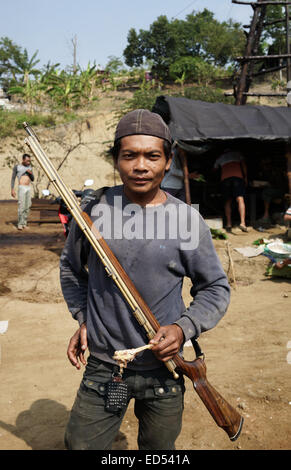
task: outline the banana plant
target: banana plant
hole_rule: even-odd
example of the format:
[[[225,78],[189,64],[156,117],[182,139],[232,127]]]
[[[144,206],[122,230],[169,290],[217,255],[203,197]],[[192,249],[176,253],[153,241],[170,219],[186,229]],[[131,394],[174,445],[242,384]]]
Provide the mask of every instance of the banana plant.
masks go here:
[[[29,112],[34,115],[34,106],[40,103],[44,92],[44,87],[40,82],[36,80],[32,80],[28,77],[23,84],[19,85],[13,86],[8,90],[8,93],[22,96],[24,100],[27,104],[29,108]]]
[[[15,74],[20,75],[22,79],[22,81],[25,85],[29,80],[31,75],[35,76],[36,77],[40,74],[40,70],[35,68],[35,67],[40,61],[41,60],[35,58],[37,57],[38,51],[35,52],[31,58],[29,58],[28,53],[26,48],[23,53],[16,57],[15,62],[14,70]]]
[[[53,101],[59,106],[64,106],[67,111],[68,111],[79,106],[80,100],[81,91],[78,85],[78,79],[76,76],[67,74],[64,70],[61,73],[57,72],[50,75],[47,80],[48,87],[46,93],[50,95]]]
[[[81,97],[86,101],[90,102],[89,103],[93,101],[97,97],[94,97],[95,92],[98,85],[98,80],[96,66],[95,62],[92,66],[91,66],[90,62],[89,62],[86,69],[81,71],[79,75],[79,88]]]
[[[175,81],[175,83],[179,83],[181,86],[182,97],[183,95],[184,97],[184,85],[186,77],[186,75],[185,70],[179,79],[179,76]]]

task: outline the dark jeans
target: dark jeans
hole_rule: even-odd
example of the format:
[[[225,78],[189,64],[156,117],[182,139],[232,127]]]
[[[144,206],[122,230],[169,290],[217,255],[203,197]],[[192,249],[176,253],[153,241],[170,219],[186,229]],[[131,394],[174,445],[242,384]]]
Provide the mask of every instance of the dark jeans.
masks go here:
[[[128,404],[131,398],[135,399],[134,412],[139,421],[138,444],[140,450],[171,450],[175,448],[175,441],[181,431],[182,419],[184,404],[183,399],[185,390],[183,376],[176,381],[164,365],[163,367],[151,371],[135,372],[125,369],[122,379],[128,384],[129,390]],[[120,415],[106,411],[104,407],[106,390],[106,383],[111,380],[113,370],[111,365],[100,361],[90,355],[79,390],[72,409],[65,436],[65,443],[68,450],[109,450],[119,429],[126,410]]]

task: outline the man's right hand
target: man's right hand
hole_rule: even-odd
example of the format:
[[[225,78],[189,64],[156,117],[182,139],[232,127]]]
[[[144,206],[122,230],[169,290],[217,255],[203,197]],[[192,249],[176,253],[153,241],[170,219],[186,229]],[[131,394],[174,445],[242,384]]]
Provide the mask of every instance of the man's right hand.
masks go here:
[[[78,330],[74,334],[70,340],[67,351],[67,356],[71,363],[76,369],[80,370],[81,366],[80,361],[84,365],[86,365],[85,352],[88,346],[87,343],[87,329],[85,321]]]
[[[16,193],[14,189],[12,189],[11,192],[11,196],[14,198],[16,198]]]

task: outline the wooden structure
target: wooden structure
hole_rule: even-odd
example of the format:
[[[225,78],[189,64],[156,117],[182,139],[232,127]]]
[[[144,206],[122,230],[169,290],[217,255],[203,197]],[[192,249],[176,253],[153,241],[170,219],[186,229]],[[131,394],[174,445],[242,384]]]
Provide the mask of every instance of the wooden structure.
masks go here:
[[[247,42],[244,56],[235,58],[241,62],[241,69],[239,78],[237,83],[234,87],[234,93],[225,93],[229,96],[235,96],[235,105],[242,105],[246,104],[247,96],[287,96],[287,91],[284,93],[249,93],[250,86],[254,77],[260,75],[285,68],[287,69],[287,82],[291,79],[290,58],[291,60],[289,24],[290,19],[289,12],[289,5],[291,5],[291,1],[275,1],[263,0],[251,1],[231,0],[235,4],[248,5],[252,6],[254,12],[252,20],[250,25],[244,25],[245,28],[250,28],[247,34]],[[277,55],[268,55],[262,56],[258,55],[258,50],[263,29],[265,27],[280,22],[286,22],[286,53]],[[279,19],[267,23],[264,21],[268,5],[278,5],[285,6],[285,18]],[[286,64],[275,67],[265,68],[259,72],[254,73],[254,65],[256,61],[267,61],[272,59],[286,59]]]
[[[60,223],[60,218],[59,220],[58,213],[59,205],[54,200],[44,199],[39,199],[33,198],[32,201],[31,212],[29,218],[29,223]]]

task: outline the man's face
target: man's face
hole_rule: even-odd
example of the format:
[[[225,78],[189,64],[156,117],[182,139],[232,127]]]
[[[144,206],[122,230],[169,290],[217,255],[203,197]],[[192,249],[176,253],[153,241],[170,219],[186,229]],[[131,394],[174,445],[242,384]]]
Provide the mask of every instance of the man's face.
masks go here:
[[[26,157],[26,158],[22,160],[23,165],[25,166],[29,166],[31,162],[31,159],[28,157]]]
[[[164,151],[163,140],[157,137],[145,135],[132,135],[121,138],[121,146],[116,165],[118,170],[126,192],[132,198],[144,195],[156,195],[166,170],[170,168],[171,159],[167,160]]]

